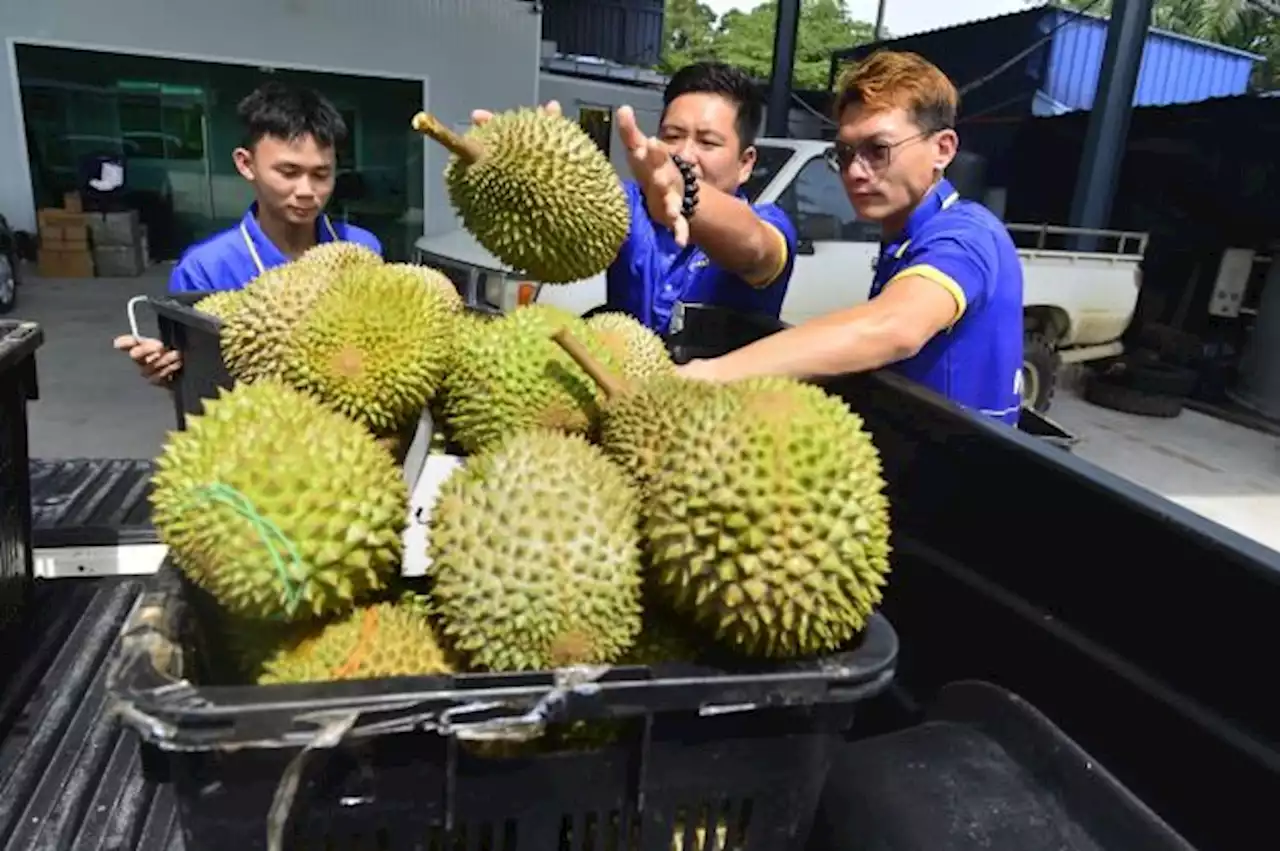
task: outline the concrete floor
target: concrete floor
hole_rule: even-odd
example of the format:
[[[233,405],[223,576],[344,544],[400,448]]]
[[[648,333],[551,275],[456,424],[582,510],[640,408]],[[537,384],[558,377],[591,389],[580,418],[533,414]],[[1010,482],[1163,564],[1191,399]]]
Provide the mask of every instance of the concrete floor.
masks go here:
[[[1081,439],[1074,449],[1077,455],[1280,552],[1280,438],[1188,410],[1172,420],[1134,416],[1094,406],[1071,394],[1058,395],[1048,415]]]
[[[169,271],[167,263],[133,279],[42,280],[27,276],[14,317],[37,321],[45,327],[46,341],[37,357],[42,397],[30,407],[31,445],[33,457],[94,457],[151,458],[157,455],[167,431],[176,426],[170,393],[146,383],[126,356],[111,349],[112,337],[129,331],[125,303],[134,295],[164,293]],[[1280,439],[1190,411],[1173,420],[1136,417],[1088,405],[1064,388],[1057,397],[1049,415],[1080,438],[1075,454],[1280,551]],[[155,319],[144,306],[138,313],[143,332],[155,336]]]
[[[153,266],[142,277],[121,279],[99,278],[43,281],[28,271],[18,295],[18,306],[10,317],[40,322],[46,340],[36,355],[41,398],[29,406],[31,456],[43,458],[92,457],[149,458],[157,456],[165,434],[176,425],[170,393],[147,383],[126,355],[111,348],[113,337],[130,332],[126,305],[131,296],[165,293],[170,265]],[[157,336],[154,316],[143,304],[137,312],[143,333]]]

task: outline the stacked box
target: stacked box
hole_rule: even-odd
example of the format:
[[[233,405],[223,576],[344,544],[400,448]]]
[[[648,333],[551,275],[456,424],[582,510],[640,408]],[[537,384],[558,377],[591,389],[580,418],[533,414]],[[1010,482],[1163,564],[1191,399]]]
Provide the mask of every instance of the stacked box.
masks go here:
[[[133,277],[142,274],[146,267],[146,235],[137,210],[88,214],[89,229],[92,235],[94,261],[99,277]]]
[[[90,247],[89,230],[85,214],[79,211],[53,208],[45,208],[37,211],[39,237],[38,270],[41,276],[47,278],[85,278],[94,276],[94,258]]]

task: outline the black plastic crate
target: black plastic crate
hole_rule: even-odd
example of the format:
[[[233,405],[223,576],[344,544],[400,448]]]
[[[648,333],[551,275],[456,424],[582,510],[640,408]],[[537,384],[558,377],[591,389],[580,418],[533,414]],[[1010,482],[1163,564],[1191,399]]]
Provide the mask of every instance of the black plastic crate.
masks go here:
[[[27,402],[38,397],[35,352],[43,344],[43,332],[39,325],[31,322],[0,320],[0,633],[19,623],[26,610],[33,583],[32,523],[28,439]],[[4,660],[0,658],[0,668],[4,667]]]
[[[191,306],[209,293],[196,293],[153,297],[147,299],[157,315],[160,338],[164,345],[181,353],[183,365],[172,381],[172,392],[178,429],[185,429],[186,416],[203,414],[203,400],[217,398],[219,388],[230,389],[234,383],[223,361],[220,345],[221,321]]]
[[[848,651],[819,659],[785,663],[685,664],[554,673],[476,674],[269,686],[213,685],[208,640],[217,633],[205,614],[207,598],[168,566],[156,578],[156,589],[142,597],[124,629],[110,688],[122,718],[141,735],[149,774],[174,784],[186,851],[267,849],[526,851],[669,851],[677,823],[693,831],[709,824],[742,851],[798,851],[803,848],[832,755],[852,725],[857,704],[884,691],[893,680],[898,638],[887,620],[877,615]],[[612,719],[622,725],[616,740],[595,747],[512,757],[479,756],[462,741],[482,723],[516,722],[537,717],[555,725],[583,719]],[[276,832],[277,846],[268,846],[269,824]]]

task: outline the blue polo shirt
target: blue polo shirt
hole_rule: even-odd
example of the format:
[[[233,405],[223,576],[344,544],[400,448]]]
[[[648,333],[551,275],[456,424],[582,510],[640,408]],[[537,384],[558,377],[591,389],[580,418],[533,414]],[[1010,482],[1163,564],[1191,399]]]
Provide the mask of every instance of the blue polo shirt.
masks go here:
[[[961,200],[953,186],[945,178],[920,204],[896,238],[882,246],[870,294],[873,299],[897,278],[919,276],[938,283],[954,297],[957,309],[952,325],[929,341],[917,355],[888,367],[938,392],[962,406],[1012,425],[1018,420],[1023,349],[1023,277],[1020,259],[1004,223],[979,203]]]
[[[188,249],[176,265],[170,277],[169,288],[170,293],[183,293],[241,289],[265,270],[286,263],[289,259],[270,241],[257,222],[255,201],[237,226],[212,236]],[[370,232],[353,225],[332,222],[327,215],[321,214],[316,223],[318,242],[349,241],[361,244],[382,255],[380,241]]]
[[[797,239],[795,228],[783,210],[773,203],[753,205],[753,210],[780,233],[786,244],[785,260],[774,280],[766,286],[753,287],[740,277],[716,266],[701,249],[691,244],[681,249],[670,230],[654,223],[649,216],[642,190],[633,182],[624,183],[631,210],[631,231],[607,272],[607,302],[610,309],[624,311],[657,333],[667,334],[675,302],[710,304],[746,312],[762,313],[775,318],[779,316],[794,265]]]

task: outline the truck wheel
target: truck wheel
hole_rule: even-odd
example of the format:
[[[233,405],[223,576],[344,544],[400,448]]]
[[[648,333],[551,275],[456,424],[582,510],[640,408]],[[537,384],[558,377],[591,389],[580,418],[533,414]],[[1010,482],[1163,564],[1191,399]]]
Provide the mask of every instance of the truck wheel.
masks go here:
[[[1147,392],[1132,386],[1112,380],[1106,374],[1095,374],[1089,378],[1084,389],[1084,399],[1089,403],[1112,410],[1142,416],[1165,418],[1177,417],[1183,410],[1183,398],[1179,396],[1171,396]]]
[[[0,314],[10,313],[16,305],[17,297],[17,275],[16,270],[8,257],[0,255]]]
[[[1192,369],[1156,360],[1148,361],[1131,359],[1126,362],[1121,375],[1122,382],[1131,388],[1151,394],[1179,397],[1184,397],[1191,394],[1198,380],[1198,372]]]
[[[1042,413],[1049,409],[1056,386],[1058,370],[1061,362],[1060,356],[1048,337],[1038,332],[1028,332],[1024,337],[1024,350],[1021,381],[1022,395],[1022,406],[1031,408]]]

